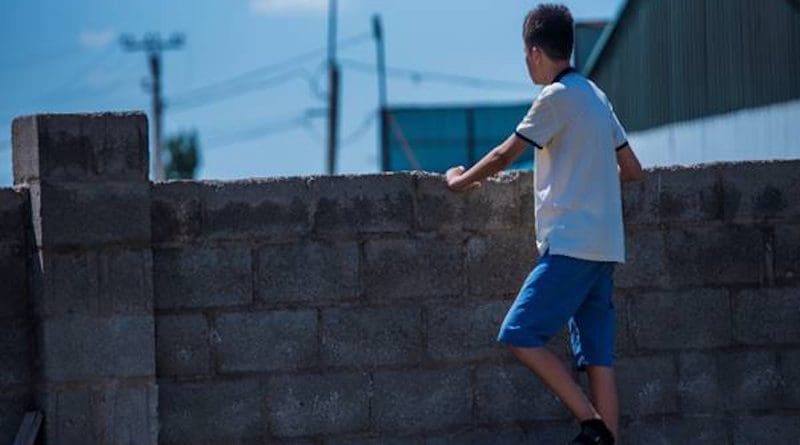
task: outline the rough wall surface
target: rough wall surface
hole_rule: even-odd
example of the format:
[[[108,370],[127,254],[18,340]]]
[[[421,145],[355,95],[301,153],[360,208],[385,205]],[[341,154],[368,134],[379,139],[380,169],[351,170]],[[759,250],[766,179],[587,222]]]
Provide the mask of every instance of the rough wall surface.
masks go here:
[[[494,338],[504,315],[535,259],[531,173],[502,175],[465,196],[448,192],[441,176],[416,173],[351,176],[258,179],[238,181],[173,181],[139,186],[147,167],[138,163],[146,144],[117,144],[116,151],[93,150],[91,165],[103,165],[102,159],[128,149],[133,181],[86,202],[65,194],[69,207],[96,216],[111,215],[102,226],[67,209],[48,213],[45,199],[32,197],[33,216],[26,212],[27,195],[0,189],[0,210],[45,227],[37,236],[56,244],[62,235],[79,240],[66,251],[86,259],[96,297],[86,298],[77,281],[63,280],[59,304],[70,298],[81,320],[27,311],[37,329],[68,329],[72,338],[47,337],[50,347],[26,354],[48,364],[66,350],[87,360],[84,365],[37,365],[36,387],[45,395],[77,387],[101,392],[65,399],[82,424],[50,404],[40,405],[48,422],[75,428],[48,429],[47,443],[79,443],[77,433],[91,434],[98,443],[153,443],[152,424],[158,423],[158,444],[483,444],[564,443],[576,430],[568,412]],[[645,181],[624,186],[628,261],[616,273],[617,365],[626,443],[787,444],[800,434],[800,365],[800,162],[765,162],[648,171]],[[22,270],[15,261],[0,260],[3,282],[24,274],[46,289],[59,269]],[[0,352],[42,341],[3,335]],[[41,291],[22,289],[22,300],[48,301]],[[551,343],[563,358],[569,357],[563,333]],[[2,408],[21,418],[22,402],[11,401]],[[95,147],[111,133],[94,134],[80,126]],[[42,145],[19,143],[15,132],[14,153]],[[90,177],[74,187],[109,186]],[[49,260],[60,263],[63,253],[55,246]],[[17,182],[34,184],[16,167]],[[16,300],[3,296],[3,315]],[[24,395],[31,386],[9,380]],[[43,248],[24,250],[30,259]],[[26,355],[11,353],[14,363]]]
[[[33,325],[29,303],[28,270],[27,259],[28,245],[27,238],[30,216],[29,196],[26,189],[22,187],[0,189],[0,444],[11,443],[26,410],[33,407],[32,377],[34,352],[33,347]]]

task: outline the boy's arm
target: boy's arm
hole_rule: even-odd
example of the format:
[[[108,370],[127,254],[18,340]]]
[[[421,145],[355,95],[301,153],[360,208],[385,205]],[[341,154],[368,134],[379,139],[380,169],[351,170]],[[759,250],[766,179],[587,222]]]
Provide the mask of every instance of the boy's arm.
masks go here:
[[[621,181],[637,181],[643,179],[643,172],[638,159],[630,146],[626,143],[623,147],[617,150],[616,154],[619,174]]]
[[[446,175],[448,186],[453,191],[462,191],[480,186],[480,181],[501,171],[513,162],[528,146],[528,142],[513,133],[507,139],[484,156],[481,160],[468,170],[464,171],[464,166],[459,166],[448,169]]]

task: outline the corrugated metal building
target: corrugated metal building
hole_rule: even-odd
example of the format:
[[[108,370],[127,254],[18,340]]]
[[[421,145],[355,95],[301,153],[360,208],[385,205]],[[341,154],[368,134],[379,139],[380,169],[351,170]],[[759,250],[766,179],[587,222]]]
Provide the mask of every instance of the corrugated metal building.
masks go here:
[[[800,158],[800,1],[789,0],[628,0],[621,8],[615,21],[606,28],[583,70],[608,94],[621,120],[628,130],[631,143],[646,165],[686,164],[707,161],[788,158]]]

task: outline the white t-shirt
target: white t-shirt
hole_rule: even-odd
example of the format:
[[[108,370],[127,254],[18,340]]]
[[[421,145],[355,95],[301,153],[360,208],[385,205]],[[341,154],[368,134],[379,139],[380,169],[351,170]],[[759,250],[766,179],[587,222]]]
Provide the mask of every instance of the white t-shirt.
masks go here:
[[[620,183],[615,152],[627,145],[625,132],[605,94],[592,82],[570,68],[557,75],[552,84],[545,86],[516,130],[516,134],[535,146],[534,179],[536,243],[541,255],[549,248],[550,253],[597,261],[625,262],[625,256]]]

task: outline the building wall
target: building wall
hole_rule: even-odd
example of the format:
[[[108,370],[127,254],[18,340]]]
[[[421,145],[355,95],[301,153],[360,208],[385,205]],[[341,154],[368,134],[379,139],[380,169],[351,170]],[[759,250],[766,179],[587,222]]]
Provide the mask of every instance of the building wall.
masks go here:
[[[800,99],[756,108],[743,109],[734,112],[687,121],[674,123],[628,134],[628,140],[642,163],[645,167],[679,165],[690,165],[715,161],[745,161],[771,159],[800,159],[800,124]]]
[[[624,125],[631,131],[642,131],[672,123],[687,121],[734,111],[790,101],[800,98],[800,23],[800,7],[794,0],[628,0],[615,26],[586,72],[607,93]]]
[[[420,173],[149,183],[144,193],[138,184],[146,171],[146,123],[141,115],[74,115],[67,118],[32,117],[14,128],[15,180],[31,187],[31,222],[37,246],[26,249],[33,290],[24,294],[36,304],[53,304],[54,315],[33,311],[34,332],[44,331],[47,339],[36,338],[36,407],[45,412],[45,443],[276,444],[379,444],[554,443],[566,441],[576,430],[568,412],[495,339],[496,332],[523,279],[534,264],[532,174],[502,175],[470,194],[451,194],[440,175]],[[800,375],[800,197],[800,161],[720,164],[647,171],[645,181],[624,186],[628,261],[616,273],[617,362],[624,431],[628,443],[788,443],[800,433],[800,394],[793,383]],[[69,270],[84,270],[89,283],[106,283],[89,299],[82,291],[85,281],[67,279]],[[66,176],[74,193],[46,196],[46,185]],[[0,190],[0,209],[17,209],[13,191]],[[569,356],[563,331],[551,344],[562,358]],[[85,258],[92,267],[67,269],[72,257]],[[20,417],[24,404],[14,402],[7,411]],[[114,171],[115,182],[99,180]],[[58,244],[68,234],[73,244]]]

